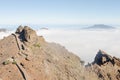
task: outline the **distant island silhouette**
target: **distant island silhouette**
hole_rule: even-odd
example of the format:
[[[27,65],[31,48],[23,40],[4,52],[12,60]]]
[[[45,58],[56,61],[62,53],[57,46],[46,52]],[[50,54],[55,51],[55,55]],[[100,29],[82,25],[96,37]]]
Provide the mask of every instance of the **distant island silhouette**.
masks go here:
[[[103,24],[96,24],[94,25],[89,27],[83,28],[86,29],[115,29],[115,27]]]

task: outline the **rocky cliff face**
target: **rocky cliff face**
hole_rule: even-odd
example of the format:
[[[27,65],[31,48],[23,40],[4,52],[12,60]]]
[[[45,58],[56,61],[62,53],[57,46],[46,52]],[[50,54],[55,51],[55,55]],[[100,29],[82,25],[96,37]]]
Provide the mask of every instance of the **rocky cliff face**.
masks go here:
[[[90,71],[92,70],[93,71],[98,75],[99,79],[100,80],[120,80],[120,59],[119,59],[115,57],[113,57],[109,55],[105,52],[101,50],[99,50],[99,51],[96,55],[94,62],[91,64],[87,65],[87,70]]]
[[[96,74],[94,72],[90,71],[88,72],[84,67],[82,64],[83,61],[78,57],[72,53],[68,51],[62,46],[58,44],[54,43],[50,43],[46,42],[42,36],[37,36],[36,32],[29,27],[25,26],[26,27],[19,26],[19,27],[14,34],[12,34],[9,36],[1,40],[0,41],[0,80],[99,80],[96,78],[98,78]]]

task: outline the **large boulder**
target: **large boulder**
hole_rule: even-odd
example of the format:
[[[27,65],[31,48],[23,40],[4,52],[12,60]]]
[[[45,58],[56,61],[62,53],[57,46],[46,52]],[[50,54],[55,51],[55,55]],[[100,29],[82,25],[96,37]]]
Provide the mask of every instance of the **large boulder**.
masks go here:
[[[37,36],[36,32],[34,30],[27,26],[25,26],[23,30],[24,34],[25,40],[29,42],[32,42],[36,40]]]
[[[16,33],[20,35],[19,38],[23,41],[29,42],[33,43],[31,42],[37,42],[35,41],[39,38],[38,37],[35,31],[29,27],[28,26],[24,26],[23,28],[23,26],[19,26],[16,31]]]

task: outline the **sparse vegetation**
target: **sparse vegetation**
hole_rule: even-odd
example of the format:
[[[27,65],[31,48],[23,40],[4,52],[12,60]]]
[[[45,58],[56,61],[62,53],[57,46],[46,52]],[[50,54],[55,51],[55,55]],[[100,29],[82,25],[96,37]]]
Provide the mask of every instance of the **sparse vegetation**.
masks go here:
[[[85,62],[82,60],[80,62],[83,66]]]
[[[17,64],[17,62],[15,60],[11,63],[13,64]]]
[[[3,65],[6,65],[10,63],[11,62],[7,60],[3,62]]]
[[[37,43],[32,46],[37,47],[41,48],[39,47],[41,47],[39,43]]]

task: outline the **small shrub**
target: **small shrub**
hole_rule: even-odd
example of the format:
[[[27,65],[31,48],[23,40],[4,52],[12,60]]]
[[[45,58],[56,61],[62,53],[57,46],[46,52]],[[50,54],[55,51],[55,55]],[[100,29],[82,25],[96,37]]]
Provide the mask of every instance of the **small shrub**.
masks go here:
[[[81,60],[80,62],[83,66],[85,62]]]
[[[6,65],[10,63],[7,59],[6,61],[3,62],[3,65]]]
[[[17,62],[15,61],[13,61],[12,64],[17,64]]]

